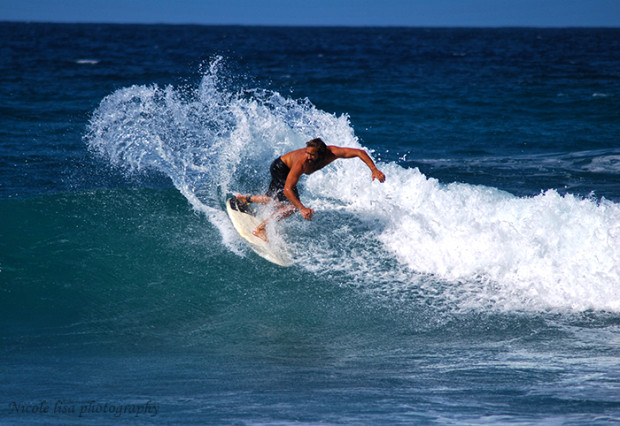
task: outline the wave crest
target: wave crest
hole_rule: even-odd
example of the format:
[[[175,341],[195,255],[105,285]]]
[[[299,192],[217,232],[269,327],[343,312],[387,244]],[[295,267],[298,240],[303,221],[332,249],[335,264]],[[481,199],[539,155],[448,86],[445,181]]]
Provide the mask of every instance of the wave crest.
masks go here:
[[[551,190],[534,197],[520,198],[494,188],[462,184],[443,185],[413,169],[393,163],[379,165],[387,175],[386,184],[371,183],[367,167],[358,160],[339,161],[305,179],[304,201],[319,213],[313,223],[292,219],[283,224],[297,253],[297,264],[319,274],[344,273],[350,281],[385,294],[421,291],[428,297],[439,297],[461,307],[491,306],[501,309],[599,309],[620,312],[620,207],[612,202],[582,199]],[[264,89],[229,90],[221,57],[211,62],[198,87],[192,89],[172,87],[137,86],[121,89],[104,98],[91,119],[85,139],[90,149],[127,173],[158,172],[170,178],[176,188],[221,231],[223,243],[238,253],[242,250],[221,206],[226,192],[263,192],[268,182],[268,165],[273,158],[301,146],[307,140],[319,136],[329,144],[360,147],[348,117],[321,112],[308,99],[294,100]],[[429,284],[428,276],[435,277],[436,288]]]

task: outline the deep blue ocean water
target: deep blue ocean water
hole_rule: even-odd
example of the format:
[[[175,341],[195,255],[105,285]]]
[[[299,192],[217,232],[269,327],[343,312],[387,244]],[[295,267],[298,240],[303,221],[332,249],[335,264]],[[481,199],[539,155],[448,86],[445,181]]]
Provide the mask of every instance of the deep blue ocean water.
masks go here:
[[[0,423],[7,424],[344,424],[617,424],[620,412],[620,29],[287,28],[0,23]],[[365,148],[388,178],[385,183],[371,182],[369,170],[358,160],[342,160],[302,180],[301,200],[317,212],[311,223],[296,215],[268,230],[288,244],[296,260],[291,268],[280,268],[253,254],[237,236],[223,209],[226,194],[265,191],[270,160],[319,135],[329,144]]]

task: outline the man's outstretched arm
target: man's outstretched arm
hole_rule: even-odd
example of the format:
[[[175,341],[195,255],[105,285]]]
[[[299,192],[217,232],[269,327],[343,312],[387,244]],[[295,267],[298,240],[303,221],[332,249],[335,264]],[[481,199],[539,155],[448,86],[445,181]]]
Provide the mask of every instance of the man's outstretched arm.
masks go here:
[[[372,180],[377,179],[383,183],[385,180],[385,176],[376,166],[370,157],[365,151],[361,149],[347,148],[342,147],[330,146],[329,148],[332,153],[338,158],[352,158],[356,157],[361,159],[369,168],[372,174]]]

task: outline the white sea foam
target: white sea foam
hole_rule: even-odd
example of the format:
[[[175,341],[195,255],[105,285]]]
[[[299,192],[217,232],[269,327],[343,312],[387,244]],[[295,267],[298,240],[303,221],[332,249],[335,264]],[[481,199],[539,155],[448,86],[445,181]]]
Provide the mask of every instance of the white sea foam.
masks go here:
[[[575,310],[598,309],[620,311],[620,205],[609,201],[577,198],[571,195],[560,196],[556,191],[550,190],[535,197],[521,198],[493,188],[463,184],[440,185],[436,180],[427,178],[416,169],[404,169],[394,164],[381,165],[389,178],[385,184],[370,184],[368,173],[357,166],[354,171],[342,163],[334,165],[335,170],[315,175],[308,179],[308,187],[318,198],[335,199],[346,205],[346,209],[374,224],[371,229],[387,250],[412,271],[431,275],[454,285],[453,295],[459,294],[457,303],[474,307],[491,304],[502,309],[564,309]]]
[[[74,61],[76,64],[87,65],[94,65],[99,64],[100,61],[95,59],[78,59]]]
[[[439,294],[445,302],[464,308],[487,307],[511,310],[620,310],[620,205],[609,201],[578,198],[551,190],[534,197],[520,198],[494,188],[453,183],[446,186],[416,170],[389,163],[378,164],[388,177],[385,183],[372,182],[367,167],[359,160],[342,160],[304,179],[303,201],[318,212],[312,224],[295,217],[283,225],[300,267],[336,278],[338,282],[353,283],[392,298],[416,292],[426,297]],[[194,207],[205,214],[222,235],[222,243],[237,253],[245,252],[223,210],[223,198],[227,192],[262,192],[269,181],[267,169],[272,158],[302,146],[307,139],[321,136],[327,143],[361,148],[347,117],[321,112],[308,101],[284,98],[277,93],[261,90],[231,92],[221,80],[220,60],[213,61],[198,88],[189,92],[172,87],[135,86],[117,91],[104,99],[93,116],[85,139],[93,151],[129,173],[153,171],[166,175]]]

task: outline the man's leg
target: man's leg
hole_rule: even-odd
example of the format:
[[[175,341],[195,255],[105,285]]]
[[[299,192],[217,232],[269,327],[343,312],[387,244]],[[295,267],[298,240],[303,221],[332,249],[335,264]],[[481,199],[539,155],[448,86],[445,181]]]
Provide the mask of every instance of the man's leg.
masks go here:
[[[238,194],[240,195],[236,195],[236,197],[240,202],[250,204],[250,203],[267,204],[273,200],[270,196],[266,195],[242,195]]]
[[[280,208],[275,212],[268,218],[263,221],[252,233],[259,238],[263,239],[264,241],[268,241],[266,233],[266,227],[270,220],[274,219],[277,221],[281,220],[295,213],[296,207],[290,204],[287,204]]]
[[[242,195],[240,194],[235,196],[240,202],[250,204],[248,203],[267,204],[271,202],[275,202],[278,208],[271,216],[266,219],[253,231],[253,235],[257,236],[265,241],[269,241],[266,234],[266,226],[273,218],[277,221],[284,219],[294,214],[297,209],[292,205],[288,203],[283,203],[267,195]]]

